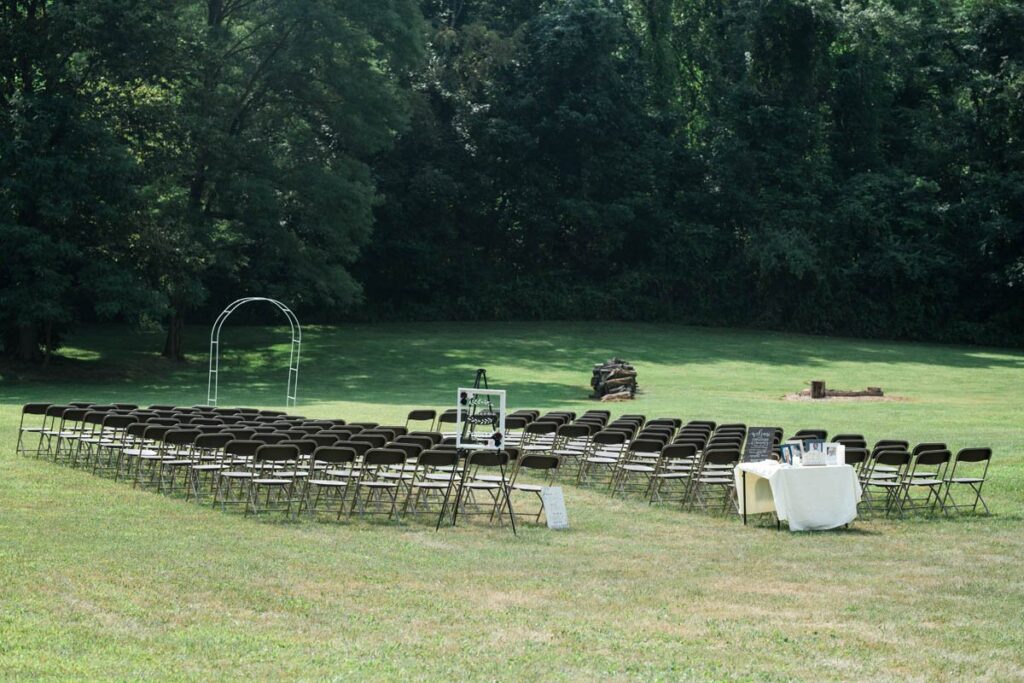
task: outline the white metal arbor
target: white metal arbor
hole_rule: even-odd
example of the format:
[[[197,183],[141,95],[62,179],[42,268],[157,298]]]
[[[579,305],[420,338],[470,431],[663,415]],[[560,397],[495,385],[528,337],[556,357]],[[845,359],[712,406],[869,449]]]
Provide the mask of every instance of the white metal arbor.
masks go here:
[[[285,305],[278,300],[262,297],[246,297],[235,301],[228,305],[217,318],[211,330],[207,405],[216,406],[218,402],[220,346],[220,334],[223,324],[234,311],[243,305],[254,302],[268,302],[274,305],[286,315],[291,328],[291,340],[286,398],[286,406],[296,406],[298,371],[300,357],[301,339],[301,327],[294,313]]]

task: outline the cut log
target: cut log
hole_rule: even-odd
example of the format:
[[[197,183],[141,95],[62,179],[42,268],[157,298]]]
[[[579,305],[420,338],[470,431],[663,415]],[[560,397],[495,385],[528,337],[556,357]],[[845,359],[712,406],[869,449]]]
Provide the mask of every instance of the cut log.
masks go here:
[[[822,399],[826,397],[826,389],[825,382],[820,380],[811,381],[811,399]]]

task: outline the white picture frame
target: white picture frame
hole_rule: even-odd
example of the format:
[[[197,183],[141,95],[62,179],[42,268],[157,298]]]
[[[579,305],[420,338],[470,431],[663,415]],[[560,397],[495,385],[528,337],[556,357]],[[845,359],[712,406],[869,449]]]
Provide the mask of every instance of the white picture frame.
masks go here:
[[[456,396],[456,445],[457,449],[486,450],[501,450],[505,445],[506,392],[502,390],[467,388],[458,388]],[[478,429],[487,426],[485,430]]]

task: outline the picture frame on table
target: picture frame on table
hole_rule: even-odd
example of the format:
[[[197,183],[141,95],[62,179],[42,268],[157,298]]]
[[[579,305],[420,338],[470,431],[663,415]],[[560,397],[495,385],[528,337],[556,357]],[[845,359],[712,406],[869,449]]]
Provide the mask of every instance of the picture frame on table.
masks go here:
[[[787,442],[780,445],[780,463],[788,465],[797,465],[802,454],[802,443],[797,441],[795,442]]]

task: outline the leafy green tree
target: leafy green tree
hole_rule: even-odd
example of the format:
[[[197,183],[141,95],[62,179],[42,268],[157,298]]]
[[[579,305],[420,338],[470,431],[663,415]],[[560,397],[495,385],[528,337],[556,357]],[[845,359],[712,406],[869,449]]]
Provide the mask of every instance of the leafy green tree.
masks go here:
[[[124,79],[135,77],[136,62],[129,56],[132,40],[146,39],[151,13],[143,4],[103,2],[77,3],[30,0],[5,2],[0,10],[0,242],[4,246],[0,271],[0,323],[5,351],[28,361],[50,351],[80,315],[134,315],[156,304],[151,292],[140,283],[132,266],[129,246],[138,167],[127,143],[107,122],[123,104],[112,90]],[[122,21],[99,30],[114,12]]]
[[[240,292],[279,296],[297,308],[317,306],[336,311],[358,299],[360,288],[345,269],[369,237],[376,189],[367,161],[387,147],[408,118],[401,83],[420,55],[422,23],[413,0],[390,0],[378,3],[352,3],[339,0],[211,0],[177,5],[169,31],[177,40],[163,96],[176,104],[162,132],[169,135],[166,145],[151,156],[149,197],[153,210],[141,240],[149,275],[170,304],[165,356],[182,358],[181,321],[216,289],[219,302]]]

